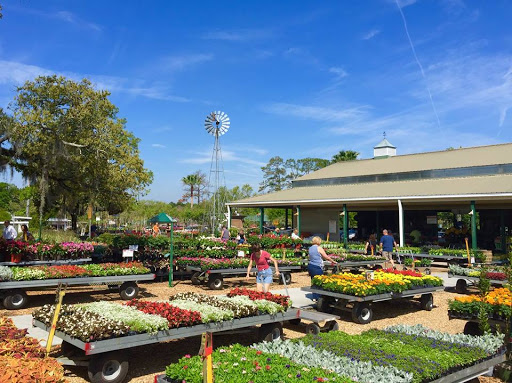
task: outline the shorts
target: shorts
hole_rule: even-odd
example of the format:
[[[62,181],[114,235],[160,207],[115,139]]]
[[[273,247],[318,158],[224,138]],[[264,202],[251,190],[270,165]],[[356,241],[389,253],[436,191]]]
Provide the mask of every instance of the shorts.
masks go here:
[[[308,265],[308,273],[311,278],[312,278],[317,275],[323,275],[323,270],[320,266],[309,264]]]
[[[273,272],[271,268],[270,267],[268,268],[257,272],[256,278],[256,282],[260,284],[271,284],[273,280]]]
[[[387,261],[391,261],[393,260],[392,255],[392,251],[382,251],[382,255]]]

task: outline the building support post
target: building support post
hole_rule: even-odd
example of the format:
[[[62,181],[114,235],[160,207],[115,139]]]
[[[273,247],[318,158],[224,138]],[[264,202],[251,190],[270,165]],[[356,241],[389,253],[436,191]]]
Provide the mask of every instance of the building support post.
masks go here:
[[[501,246],[502,252],[507,255],[507,241],[505,227],[505,212],[502,208],[500,211],[500,230]]]
[[[227,225],[228,231],[231,227],[231,209],[230,205],[226,205],[227,207]]]
[[[346,204],[343,204],[343,239],[345,250],[348,246],[348,221],[348,213]]]
[[[471,226],[472,244],[472,248],[473,250],[477,250],[477,237],[476,216],[476,210],[475,201],[471,201]]]
[[[288,227],[288,208],[285,208],[285,229],[289,228]]]
[[[260,210],[260,214],[259,225],[260,235],[263,235],[264,217],[264,208],[261,207]]]
[[[402,202],[399,198],[398,202],[399,216],[399,239],[400,247],[402,247],[405,245],[404,240],[404,215]]]
[[[298,204],[296,208],[297,210],[297,225],[298,235],[301,236],[301,210],[299,205]]]

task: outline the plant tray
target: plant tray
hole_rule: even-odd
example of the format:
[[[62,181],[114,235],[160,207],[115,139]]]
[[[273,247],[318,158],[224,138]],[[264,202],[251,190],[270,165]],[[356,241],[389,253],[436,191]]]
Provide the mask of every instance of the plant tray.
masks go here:
[[[280,322],[295,319],[300,317],[300,310],[292,308],[285,312],[273,315],[267,314],[231,320],[227,321],[215,322],[186,327],[163,330],[153,334],[145,333],[120,337],[92,342],[87,343],[72,337],[60,331],[56,331],[55,335],[64,341],[71,344],[84,351],[86,355],[90,355],[155,343],[201,335],[206,332],[221,332],[270,323]],[[39,321],[33,319],[33,325],[49,332],[50,327]]]
[[[362,297],[338,293],[333,292],[325,290],[319,287],[312,286],[310,287],[302,287],[301,290],[303,291],[315,293],[321,295],[329,296],[346,300],[349,302],[365,302],[369,301],[373,302],[404,298],[408,297],[412,297],[418,295],[426,294],[441,290],[444,290],[444,286],[440,286],[420,288],[416,289],[406,290],[400,293],[387,293],[383,294],[373,295]]]

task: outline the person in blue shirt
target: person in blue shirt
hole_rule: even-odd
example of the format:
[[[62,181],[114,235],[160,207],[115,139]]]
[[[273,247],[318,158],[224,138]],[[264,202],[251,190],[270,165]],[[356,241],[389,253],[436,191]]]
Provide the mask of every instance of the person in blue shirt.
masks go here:
[[[383,235],[380,240],[380,248],[382,252],[383,257],[387,260],[386,261],[385,267],[387,268],[388,266],[388,262],[391,263],[391,267],[394,267],[394,263],[392,255],[394,248],[398,249],[398,245],[397,244],[392,236],[388,234],[388,232],[385,228],[383,231]]]
[[[321,242],[321,237],[316,236],[312,238],[313,245],[309,249],[309,255],[308,272],[311,278],[317,275],[323,275],[323,259],[332,263],[335,264],[336,262],[326,254],[325,250],[320,246]]]

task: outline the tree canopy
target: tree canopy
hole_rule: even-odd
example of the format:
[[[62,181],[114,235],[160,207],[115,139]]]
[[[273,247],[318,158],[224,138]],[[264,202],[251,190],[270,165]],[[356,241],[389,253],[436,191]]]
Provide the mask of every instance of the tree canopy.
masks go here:
[[[139,139],[125,129],[125,120],[117,117],[118,110],[108,99],[109,91],[94,89],[90,81],[86,79],[77,82],[58,76],[40,76],[33,81],[29,81],[17,89],[17,95],[10,105],[13,115],[12,123],[8,124],[7,136],[15,152],[15,160],[12,165],[26,178],[35,179],[39,187],[39,198],[40,214],[43,214],[46,202],[51,206],[58,206],[70,214],[76,227],[76,218],[86,205],[91,204],[100,209],[114,214],[123,210],[134,196],[143,194],[146,188],[152,181],[152,173],[145,168],[138,149]]]

